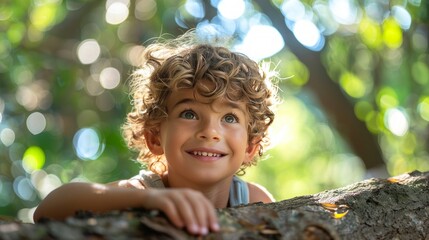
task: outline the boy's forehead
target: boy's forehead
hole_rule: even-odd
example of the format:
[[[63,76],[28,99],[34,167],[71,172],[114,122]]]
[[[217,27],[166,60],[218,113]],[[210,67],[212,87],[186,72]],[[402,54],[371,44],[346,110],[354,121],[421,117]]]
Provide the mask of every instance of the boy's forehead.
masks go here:
[[[215,98],[215,99],[202,96],[198,92],[193,89],[188,88],[186,89],[179,89],[171,92],[167,99],[167,108],[173,108],[178,105],[183,104],[192,104],[199,103],[211,105],[213,107],[218,106],[222,107],[227,106],[232,108],[236,108],[246,112],[246,105],[244,101],[232,101],[224,97]]]

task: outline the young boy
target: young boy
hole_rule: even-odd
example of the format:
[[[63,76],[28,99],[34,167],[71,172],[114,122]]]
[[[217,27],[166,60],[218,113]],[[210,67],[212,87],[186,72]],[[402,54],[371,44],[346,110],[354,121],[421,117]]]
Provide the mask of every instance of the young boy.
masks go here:
[[[131,89],[133,109],[128,115],[127,120],[123,127],[123,133],[130,147],[139,151],[138,160],[146,164],[150,171],[142,171],[137,177],[108,184],[82,183],[72,183],[66,184],[50,193],[40,204],[34,214],[35,222],[43,217],[55,219],[63,219],[74,214],[78,210],[101,212],[137,207],[162,210],[176,227],[184,227],[191,233],[204,235],[211,231],[219,230],[215,208],[223,208],[243,204],[258,202],[270,203],[274,200],[263,187],[240,180],[235,174],[248,166],[255,164],[267,141],[267,129],[274,119],[274,115],[271,109],[276,99],[276,91],[269,82],[268,72],[264,72],[256,63],[244,55],[232,52],[225,48],[195,43],[195,35],[191,32],[173,40],[149,45],[144,52],[143,66],[135,72],[131,81]]]

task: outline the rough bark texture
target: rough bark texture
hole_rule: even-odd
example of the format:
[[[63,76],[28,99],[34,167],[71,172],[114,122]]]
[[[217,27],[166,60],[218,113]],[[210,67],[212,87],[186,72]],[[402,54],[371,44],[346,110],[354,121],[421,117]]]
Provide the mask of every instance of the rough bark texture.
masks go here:
[[[219,210],[221,231],[204,237],[192,236],[183,231],[172,226],[164,216],[156,211],[133,210],[112,212],[107,214],[96,215],[89,213],[79,213],[75,216],[64,221],[46,221],[35,224],[27,224],[11,221],[0,221],[0,239],[131,239],[135,238],[156,239],[314,239],[429,239],[429,173],[414,172],[387,179],[372,179],[360,182],[343,188],[321,192],[315,195],[299,197],[270,204],[255,204]]]

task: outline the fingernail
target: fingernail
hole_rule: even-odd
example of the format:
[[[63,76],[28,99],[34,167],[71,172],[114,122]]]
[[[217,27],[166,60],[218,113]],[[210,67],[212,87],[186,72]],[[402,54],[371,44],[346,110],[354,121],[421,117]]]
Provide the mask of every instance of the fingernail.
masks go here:
[[[212,223],[212,228],[214,231],[218,231],[220,228],[218,223],[214,223],[213,225]]]
[[[193,233],[198,233],[199,230],[197,225],[193,224],[189,226],[189,231]]]
[[[201,227],[200,230],[201,235],[206,235],[208,233],[208,229],[205,227]]]

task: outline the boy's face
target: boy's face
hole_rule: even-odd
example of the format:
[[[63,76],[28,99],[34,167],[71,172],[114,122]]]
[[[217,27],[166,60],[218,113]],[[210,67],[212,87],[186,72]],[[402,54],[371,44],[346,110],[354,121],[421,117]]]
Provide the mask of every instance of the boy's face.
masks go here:
[[[156,154],[165,154],[168,164],[168,178],[176,182],[180,179],[185,182],[207,184],[230,179],[238,170],[244,161],[250,161],[258,151],[256,145],[249,145],[247,127],[249,121],[245,102],[233,102],[223,99],[218,99],[208,104],[200,94],[195,97],[193,89],[183,89],[171,93],[167,101],[167,107],[168,117],[161,124],[157,138],[159,145],[155,147]]]

